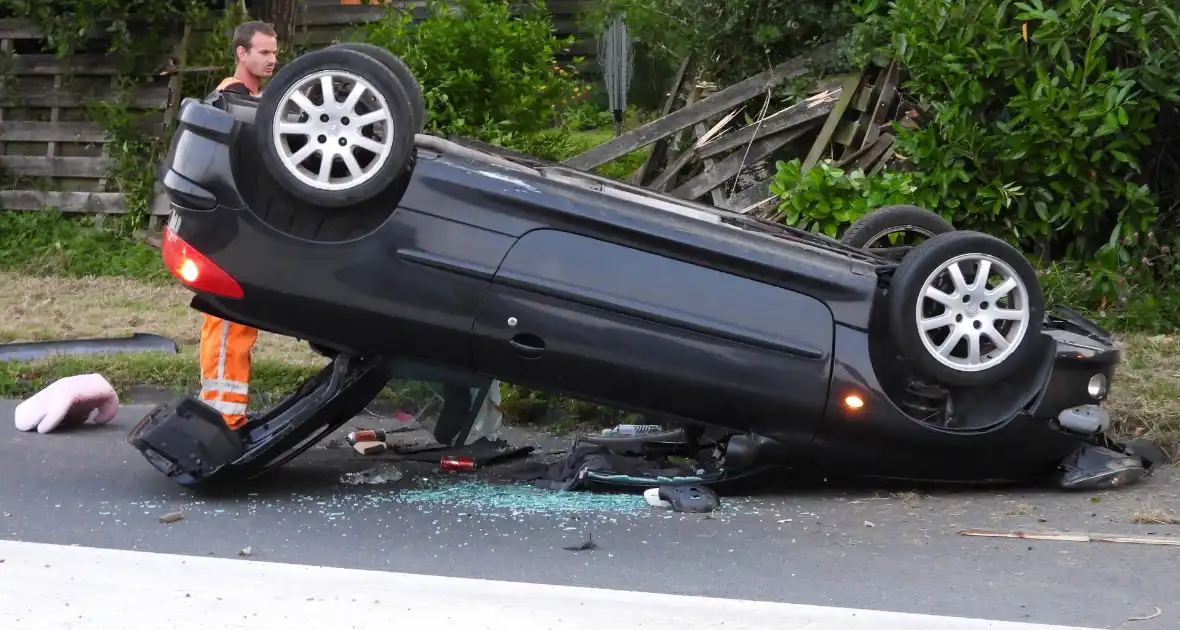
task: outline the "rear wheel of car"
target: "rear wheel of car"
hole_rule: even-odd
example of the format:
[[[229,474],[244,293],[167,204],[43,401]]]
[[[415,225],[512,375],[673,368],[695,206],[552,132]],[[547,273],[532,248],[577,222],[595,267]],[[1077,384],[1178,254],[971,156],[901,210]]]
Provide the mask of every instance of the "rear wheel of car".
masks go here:
[[[1041,344],[1044,298],[1034,266],[1017,250],[998,238],[972,231],[954,231],[933,236],[911,250],[895,271],[888,292],[889,328],[901,354],[922,376],[950,386],[978,386],[996,382],[1009,376],[1037,352]]]
[[[392,185],[404,171],[410,159],[415,132],[409,97],[397,76],[383,62],[355,50],[333,47],[304,54],[281,69],[264,92],[255,121],[262,162],[277,182],[296,197],[322,207],[345,207],[371,199]]]
[[[367,55],[385,64],[387,68],[397,76],[407,94],[413,119],[413,127],[414,133],[422,133],[425,122],[425,103],[423,91],[409,67],[396,55],[389,50],[373,44],[362,42],[344,42],[332,46],[356,51]]]
[[[912,205],[892,205],[874,209],[857,219],[842,236],[841,242],[850,246],[880,253],[888,257],[899,259],[920,242],[936,235],[954,231],[954,226],[937,213],[921,207]]]

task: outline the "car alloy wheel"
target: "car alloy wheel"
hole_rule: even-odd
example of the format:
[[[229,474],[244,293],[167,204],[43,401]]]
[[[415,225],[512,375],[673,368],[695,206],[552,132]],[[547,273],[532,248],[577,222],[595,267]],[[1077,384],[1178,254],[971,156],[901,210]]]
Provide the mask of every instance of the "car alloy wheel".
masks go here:
[[[319,190],[332,191],[356,187],[373,177],[390,157],[395,132],[393,118],[387,99],[371,82],[358,75],[340,70],[325,70],[308,75],[287,90],[279,100],[273,126],[273,140],[286,168],[303,183]]]
[[[930,237],[912,249],[893,272],[887,292],[888,329],[890,340],[906,363],[919,376],[945,386],[972,387],[996,383],[1035,363],[1035,356],[1045,347],[1041,334],[1044,315],[1044,296],[1034,267],[1018,250],[997,237],[973,231],[952,231]]]
[[[398,77],[386,64],[360,51],[331,47],[303,54],[281,68],[261,95],[254,129],[262,163],[274,179],[277,189],[314,208],[350,209],[392,190],[413,162],[415,131],[411,100]]]
[[[915,322],[924,346],[934,359],[951,369],[970,372],[986,370],[1006,360],[1020,344],[1028,330],[1030,314],[1028,306],[1028,289],[1015,271],[1000,259],[986,254],[965,254],[951,259],[931,272],[924,283],[924,290],[915,305]]]

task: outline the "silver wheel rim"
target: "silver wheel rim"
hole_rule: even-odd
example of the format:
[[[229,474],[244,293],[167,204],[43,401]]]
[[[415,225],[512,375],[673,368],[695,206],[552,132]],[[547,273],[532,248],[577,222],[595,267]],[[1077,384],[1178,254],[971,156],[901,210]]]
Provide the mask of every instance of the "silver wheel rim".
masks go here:
[[[1008,264],[988,254],[964,254],[951,259],[934,270],[925,281],[915,309],[918,332],[926,351],[943,365],[961,372],[978,372],[992,368],[1007,359],[1019,346],[1027,332],[1030,320],[1028,291],[1023,281]]]
[[[325,70],[308,75],[290,88],[281,97],[274,117],[272,139],[285,168],[300,181],[310,187],[325,191],[338,191],[356,187],[371,179],[390,158],[395,133],[392,115],[387,100],[371,82],[350,72],[338,70]]]

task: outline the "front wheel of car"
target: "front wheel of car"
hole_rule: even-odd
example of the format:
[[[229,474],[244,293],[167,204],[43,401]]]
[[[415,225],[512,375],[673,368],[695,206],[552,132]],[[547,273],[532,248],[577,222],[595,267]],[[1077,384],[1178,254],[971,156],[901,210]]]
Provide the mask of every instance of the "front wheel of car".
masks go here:
[[[902,356],[923,376],[949,386],[979,386],[1003,380],[1026,363],[1040,348],[1045,299],[1034,267],[1019,251],[998,238],[972,231],[958,231],[935,235],[912,249],[895,271],[888,292],[889,328]]]
[[[282,68],[263,92],[255,122],[262,162],[280,186],[298,198],[316,205],[333,208],[346,207],[369,200],[392,186],[408,165],[416,131],[407,90],[386,64],[361,52],[340,47],[333,47],[304,54]]]

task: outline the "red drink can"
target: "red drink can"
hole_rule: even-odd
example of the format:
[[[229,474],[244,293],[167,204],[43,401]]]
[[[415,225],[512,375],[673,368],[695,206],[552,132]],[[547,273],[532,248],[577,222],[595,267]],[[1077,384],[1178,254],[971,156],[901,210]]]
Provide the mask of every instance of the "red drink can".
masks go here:
[[[350,445],[354,445],[359,442],[382,442],[386,441],[386,434],[384,430],[378,429],[365,429],[351,432],[347,436],[347,440]]]
[[[440,464],[443,470],[469,470],[474,468],[475,466],[473,459],[466,457],[460,457],[448,456],[442,458]]]

